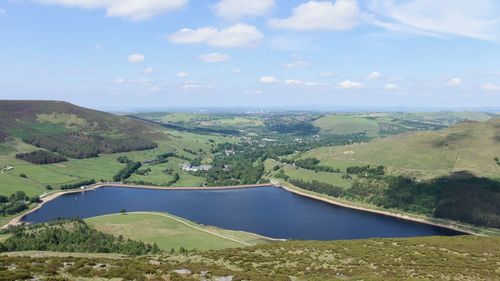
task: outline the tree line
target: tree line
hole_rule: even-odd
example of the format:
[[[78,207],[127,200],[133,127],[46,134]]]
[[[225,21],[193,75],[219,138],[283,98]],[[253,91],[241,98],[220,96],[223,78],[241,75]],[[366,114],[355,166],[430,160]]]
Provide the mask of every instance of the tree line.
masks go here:
[[[36,151],[24,153],[18,153],[16,154],[16,158],[22,160],[27,161],[34,164],[47,164],[58,163],[62,162],[67,161],[67,158],[49,151],[43,150],[36,150]]]
[[[30,204],[39,202],[39,197],[37,196],[30,197],[26,195],[23,191],[18,191],[8,196],[0,195],[0,212],[2,216],[11,215],[19,213],[27,209]]]
[[[157,147],[157,144],[147,139],[140,137],[111,137],[73,132],[69,133],[65,133],[45,135],[41,134],[34,134],[24,137],[23,141],[27,143],[68,157],[80,159],[86,158],[97,157],[101,153],[111,153],[128,152],[132,151],[152,149]]]
[[[295,164],[295,166],[305,169],[312,170],[316,172],[340,173],[340,169],[327,166],[319,165],[320,161],[316,158],[310,157],[309,158],[299,159],[294,161],[289,159],[288,163],[291,164]],[[286,160],[282,162],[287,162]]]
[[[117,160],[118,162],[127,164],[126,165],[126,166],[120,170],[113,176],[113,180],[116,181],[122,181],[127,179],[128,178],[142,166],[142,163],[138,161],[133,161],[129,159],[125,156],[119,156]]]
[[[101,232],[91,227],[83,220],[76,219],[74,220],[60,220],[48,223],[31,225],[15,226],[1,232],[4,234],[8,233],[13,235],[0,245],[0,251],[4,252],[19,251],[44,251],[67,252],[115,253],[129,255],[136,255],[155,254],[161,252],[156,244],[151,245],[146,243],[123,238],[122,236],[116,237],[112,235]]]
[[[316,181],[308,182],[291,178],[279,171],[276,175],[301,188],[335,197],[343,197],[350,200],[362,201],[386,208],[391,208],[441,218],[450,219],[484,227],[500,228],[500,181],[491,179],[474,177],[466,178],[441,177],[437,179],[419,182],[403,176],[382,176],[361,178],[354,180],[351,188],[345,189],[329,184]]]
[[[97,182],[93,179],[89,179],[91,180],[85,180],[70,184],[64,184],[59,187],[63,190],[73,189],[78,188],[82,186],[86,186],[91,185],[96,183]]]

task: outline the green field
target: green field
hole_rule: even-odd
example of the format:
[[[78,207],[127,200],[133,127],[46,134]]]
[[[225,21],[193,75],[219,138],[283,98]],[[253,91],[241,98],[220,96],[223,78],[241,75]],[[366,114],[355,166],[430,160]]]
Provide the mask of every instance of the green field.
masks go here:
[[[163,123],[172,123],[186,125],[193,127],[206,127],[225,128],[229,129],[233,128],[256,127],[264,126],[263,120],[256,116],[222,114],[212,113],[214,114],[191,113],[141,113],[136,116]]]
[[[320,160],[322,165],[328,165],[334,167],[343,167],[359,165],[374,164],[387,166],[390,174],[407,174],[424,178],[429,178],[465,170],[480,176],[500,177],[500,166],[495,163],[494,158],[500,155],[500,142],[497,138],[500,134],[500,119],[495,119],[482,123],[463,123],[440,132],[423,132],[411,133],[379,139],[366,143],[340,147],[324,147],[312,150],[301,155],[302,158],[315,157]]]
[[[370,136],[377,136],[379,131],[379,127],[378,122],[373,119],[362,117],[351,116],[337,115],[328,115],[318,119],[313,122],[313,125],[320,128],[322,134],[328,134],[343,135],[350,134],[366,132]]]
[[[268,159],[264,163],[265,167],[266,175],[271,178],[275,175],[277,171],[272,171],[273,167],[279,165],[284,171],[286,175],[292,178],[297,179],[303,180],[309,182],[314,180],[334,185],[345,188],[350,188],[351,182],[348,180],[342,178],[342,174],[338,173],[321,172],[317,172],[310,170],[294,167],[291,165],[275,161],[276,160]]]
[[[226,230],[208,226],[203,226],[178,217],[163,213],[129,213],[123,214],[108,215],[86,219],[90,225],[103,232],[112,234],[117,236],[122,235],[123,237],[158,245],[160,249],[167,251],[173,248],[177,250],[181,247],[191,250],[194,249],[202,251],[227,248],[248,246],[266,242],[268,240],[263,239],[258,236],[245,232]]]
[[[210,163],[212,155],[209,150],[218,143],[225,142],[234,142],[234,139],[221,136],[200,135],[184,132],[165,130],[163,140],[157,142],[158,148],[149,150],[110,154],[101,154],[98,158],[76,159],[69,158],[69,161],[55,164],[38,165],[15,159],[15,153],[37,150],[36,147],[26,144],[17,139],[3,143],[3,152],[0,156],[0,168],[12,167],[12,169],[0,171],[0,195],[9,195],[16,191],[21,190],[30,195],[38,195],[46,192],[45,185],[51,185],[55,190],[62,184],[73,183],[90,179],[110,181],[115,173],[121,169],[124,165],[116,161],[119,156],[124,155],[135,161],[144,161],[154,159],[157,155],[168,152],[173,152],[192,159],[196,156],[183,150],[187,149],[193,151],[202,156],[204,162]],[[174,186],[200,186],[205,179],[188,174],[180,169],[180,165],[187,161],[176,158],[171,158],[168,163],[153,165],[144,165],[144,168],[151,167],[152,173],[147,176],[134,175],[129,179],[146,181],[160,186],[173,178],[162,171],[168,167],[180,175],[180,179]],[[20,174],[27,174],[27,179],[19,177]]]

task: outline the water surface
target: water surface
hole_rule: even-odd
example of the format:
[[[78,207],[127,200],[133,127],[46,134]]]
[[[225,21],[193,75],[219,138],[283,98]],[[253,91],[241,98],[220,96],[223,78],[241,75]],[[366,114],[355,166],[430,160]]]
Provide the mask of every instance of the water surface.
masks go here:
[[[277,187],[264,187],[228,190],[162,190],[103,187],[96,190],[63,195],[45,204],[41,208],[25,217],[24,221],[35,223],[45,222],[57,218],[85,218],[119,212],[122,208],[128,211],[152,211],[167,212],[202,224],[235,230],[243,230],[275,238],[315,240],[355,239],[381,237],[405,237],[439,235],[458,235],[458,232],[443,228],[399,219],[372,213],[355,210],[300,196]]]

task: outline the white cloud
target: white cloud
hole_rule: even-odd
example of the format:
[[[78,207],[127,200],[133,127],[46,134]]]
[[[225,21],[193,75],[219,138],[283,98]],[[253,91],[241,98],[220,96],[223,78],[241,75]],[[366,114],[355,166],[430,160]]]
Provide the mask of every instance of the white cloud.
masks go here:
[[[336,73],[332,72],[324,72],[320,73],[320,76],[323,77],[335,77],[336,75]]]
[[[399,89],[399,86],[395,84],[391,83],[387,83],[389,84],[386,84],[384,88],[387,90],[395,90]]]
[[[186,78],[190,76],[190,74],[186,72],[178,72],[176,75],[177,77],[182,78]]]
[[[234,68],[236,69],[232,69],[231,72],[234,73],[241,73],[243,70],[239,68]]]
[[[127,58],[129,62],[134,63],[139,63],[144,61],[145,59],[145,58],[143,54],[141,54],[135,53],[137,54],[132,54],[127,57],[129,58]]]
[[[212,86],[203,84],[193,83],[189,83],[181,86],[180,89],[184,90],[201,89],[208,89],[215,88]]]
[[[86,9],[105,9],[108,17],[119,17],[134,20],[145,20],[164,13],[180,9],[188,3],[188,0],[34,0],[44,4],[56,4],[68,7],[78,7]]]
[[[363,84],[362,84],[358,82],[349,80],[347,80],[340,82],[338,85],[339,88],[344,89],[360,89],[364,87]]]
[[[149,91],[152,92],[157,92],[162,90],[163,89],[157,86],[153,86],[149,88]]]
[[[5,16],[7,13],[5,9],[1,8],[0,9],[0,16]]]
[[[306,83],[302,80],[292,79],[287,79],[283,82],[285,82],[285,84],[290,85],[303,85]]]
[[[184,28],[167,37],[171,42],[179,44],[205,44],[216,47],[230,48],[239,47],[253,47],[258,45],[262,40],[264,36],[257,28],[251,25],[244,24],[236,24],[225,29],[218,29],[214,27],[206,27],[195,29]]]
[[[97,44],[93,47],[95,47],[95,49],[102,49],[104,46],[101,44]]]
[[[495,84],[491,83],[486,83],[481,86],[481,89],[489,91],[500,91],[500,85]]]
[[[460,78],[454,78],[450,80],[447,83],[447,85],[452,86],[457,86],[461,85],[461,81],[462,82]]]
[[[496,0],[476,0],[472,2],[469,0],[443,0],[439,1],[423,0],[370,0],[368,3],[368,8],[372,14],[367,17],[368,22],[390,30],[436,36],[456,36],[495,41],[500,39],[500,2]]]
[[[114,83],[117,84],[123,84],[127,82],[126,79],[122,78],[118,78],[114,80]]]
[[[382,75],[378,72],[374,71],[376,72],[371,72],[368,76],[369,79],[379,79]]]
[[[230,57],[226,55],[215,52],[216,53],[203,54],[199,56],[198,57],[199,60],[206,63],[217,63],[226,62],[230,60]]]
[[[259,95],[263,94],[263,91],[259,90],[245,90],[244,89],[243,94],[248,95]]]
[[[224,0],[220,0],[214,7],[215,13],[219,16],[227,19],[234,20],[247,16],[260,16],[266,14],[274,5],[274,0]]]
[[[146,74],[150,74],[154,73],[154,68],[152,67],[148,67],[144,69],[144,73]]]
[[[259,79],[260,84],[261,83],[266,84],[274,84],[279,82],[279,81],[276,77],[272,76],[265,76]]]
[[[357,25],[359,17],[359,9],[357,0],[338,0],[334,3],[329,1],[317,2],[319,1],[311,1],[301,4],[293,9],[292,14],[289,18],[281,19],[271,19],[269,23],[274,28],[290,29],[299,31],[320,30],[347,30],[352,28]]]
[[[310,65],[307,61],[301,60],[297,60],[283,65],[284,67],[289,68],[304,68],[309,66]]]
[[[294,86],[315,86],[324,85],[322,84],[317,82],[300,80],[296,79],[287,79],[283,82],[287,85]]]

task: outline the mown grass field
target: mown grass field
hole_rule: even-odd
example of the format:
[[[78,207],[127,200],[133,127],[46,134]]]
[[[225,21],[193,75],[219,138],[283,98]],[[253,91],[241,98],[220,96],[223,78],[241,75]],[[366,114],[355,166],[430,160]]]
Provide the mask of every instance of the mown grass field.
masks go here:
[[[118,236],[122,235],[123,237],[158,245],[160,249],[167,251],[171,249],[179,250],[182,247],[189,250],[195,249],[200,251],[220,249],[245,246],[268,242],[268,241],[257,236],[249,233],[237,231],[225,230],[213,227],[200,225],[182,218],[162,213],[127,213],[121,214],[107,215],[86,219],[87,222],[98,230]]]
[[[495,119],[482,123],[463,123],[445,130],[437,132],[418,132],[378,139],[368,143],[339,147],[323,147],[304,153],[301,158],[314,157],[320,160],[322,165],[328,165],[334,167],[341,167],[371,164],[387,166],[390,173],[397,174],[408,174],[419,177],[428,178],[448,174],[452,172],[466,170],[480,176],[500,177],[500,166],[496,164],[494,158],[500,156],[500,119]]]

